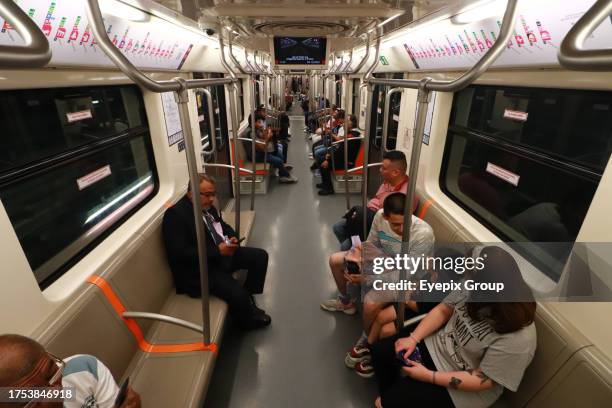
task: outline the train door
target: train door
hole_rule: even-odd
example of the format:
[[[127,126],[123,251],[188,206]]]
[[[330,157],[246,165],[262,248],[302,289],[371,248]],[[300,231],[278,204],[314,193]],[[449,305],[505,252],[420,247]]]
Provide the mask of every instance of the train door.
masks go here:
[[[229,146],[229,138],[224,87],[223,85],[209,87],[212,96],[214,120],[215,126],[214,134],[216,147],[216,162],[223,164],[231,164]],[[207,98],[202,94],[198,92],[198,116],[199,116],[203,150],[204,157],[207,162],[212,162],[213,158],[212,149],[212,140],[208,139],[210,138]],[[231,198],[233,198],[233,189],[231,175],[229,171],[225,169],[211,167],[207,169],[207,173],[213,175],[217,183],[217,197],[219,202],[219,206],[222,210]],[[211,78],[220,78],[224,75],[214,73],[207,76]],[[195,72],[194,78],[204,78],[204,75]]]
[[[391,88],[387,86],[375,85],[373,89],[372,98],[372,116],[371,125],[369,131],[370,136],[369,145],[369,163],[376,163],[381,162],[384,152],[382,144],[382,132],[385,107],[385,98],[387,93]],[[391,96],[388,122],[389,128],[386,150],[394,150],[396,146],[397,135],[401,97],[401,93],[396,93]],[[368,190],[369,194],[374,194],[377,190],[381,182],[379,175],[379,169],[376,167],[369,170],[368,181]],[[403,73],[395,73],[393,74],[376,74],[373,76],[381,78],[403,79]]]

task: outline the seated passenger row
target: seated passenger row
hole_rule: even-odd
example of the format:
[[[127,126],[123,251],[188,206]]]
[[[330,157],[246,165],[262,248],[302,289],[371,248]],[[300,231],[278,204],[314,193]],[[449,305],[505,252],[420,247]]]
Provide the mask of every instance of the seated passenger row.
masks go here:
[[[476,292],[453,291],[439,303],[424,301],[421,293],[381,293],[368,284],[368,276],[364,269],[367,262],[377,256],[394,256],[401,253],[406,195],[401,192],[392,192],[384,198],[382,209],[378,209],[373,217],[367,241],[362,244],[357,234],[350,237],[351,247],[347,250],[332,254],[328,262],[339,293],[338,297],[322,303],[321,308],[351,315],[357,312],[356,298],[351,295],[351,286],[361,286],[363,331],[363,335],[345,356],[345,364],[363,378],[376,377],[380,394],[375,403],[376,407],[392,408],[424,404],[443,407],[488,407],[498,399],[505,388],[515,392],[536,350],[536,333],[534,321],[536,305],[513,257],[502,249],[495,247],[480,248],[480,256],[486,260],[483,270],[471,272],[484,276],[495,273],[503,277],[507,286],[511,285],[528,301],[516,302],[504,302],[501,296],[493,301],[482,302]],[[430,226],[412,214],[408,256],[418,257],[422,255],[447,258],[465,257],[470,255],[443,248],[434,252],[434,234]],[[397,303],[406,295],[409,300],[405,303],[408,318],[427,313],[416,328],[409,326],[403,328],[397,333],[394,325]],[[444,270],[418,270],[417,277],[426,276],[431,281],[447,281],[460,275]],[[387,279],[398,283],[398,273],[389,273]],[[345,241],[343,235],[338,238],[344,247]]]

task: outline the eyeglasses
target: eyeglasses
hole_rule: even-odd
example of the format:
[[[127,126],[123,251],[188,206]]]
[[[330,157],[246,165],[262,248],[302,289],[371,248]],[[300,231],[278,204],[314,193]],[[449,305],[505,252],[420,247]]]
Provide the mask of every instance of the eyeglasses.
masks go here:
[[[206,197],[214,197],[216,196],[216,192],[200,192],[200,195]]]
[[[55,372],[48,381],[48,386],[55,386],[62,377],[65,366],[65,362],[61,359],[50,353],[46,353],[56,368]],[[30,408],[35,406],[40,401],[32,400],[27,403],[22,408]]]

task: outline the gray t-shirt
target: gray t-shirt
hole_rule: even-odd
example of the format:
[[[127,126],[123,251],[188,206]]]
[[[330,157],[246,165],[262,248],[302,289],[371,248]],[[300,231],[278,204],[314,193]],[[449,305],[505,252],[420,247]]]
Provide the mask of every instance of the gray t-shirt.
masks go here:
[[[487,407],[493,404],[503,392],[503,387],[516,392],[524,373],[534,355],[536,347],[536,329],[533,323],[516,332],[503,334],[497,333],[487,321],[475,321],[468,315],[466,301],[468,294],[464,292],[453,292],[443,302],[455,309],[445,326],[425,339],[425,343],[438,371],[463,371],[480,368],[495,384],[490,389],[477,392],[460,391],[448,387],[448,392],[457,408],[467,407],[472,408]]]

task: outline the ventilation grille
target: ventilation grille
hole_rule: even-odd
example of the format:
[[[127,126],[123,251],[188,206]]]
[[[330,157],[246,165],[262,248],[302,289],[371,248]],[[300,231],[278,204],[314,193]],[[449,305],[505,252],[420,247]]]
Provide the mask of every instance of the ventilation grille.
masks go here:
[[[268,22],[254,25],[253,30],[258,33],[274,36],[323,36],[339,34],[349,31],[349,26],[343,24],[331,22],[311,21],[283,21],[281,22]]]

